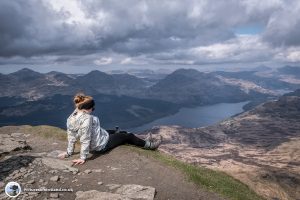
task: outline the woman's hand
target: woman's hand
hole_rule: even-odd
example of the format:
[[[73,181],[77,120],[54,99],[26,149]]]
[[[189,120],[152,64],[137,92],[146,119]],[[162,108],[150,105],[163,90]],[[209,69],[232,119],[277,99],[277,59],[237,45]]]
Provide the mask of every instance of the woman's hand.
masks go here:
[[[68,157],[68,156],[67,152],[65,152],[60,154],[57,156],[61,159],[65,159],[64,158]]]
[[[85,163],[85,160],[79,159],[74,159],[76,160],[72,160],[72,161],[74,165],[83,164]]]

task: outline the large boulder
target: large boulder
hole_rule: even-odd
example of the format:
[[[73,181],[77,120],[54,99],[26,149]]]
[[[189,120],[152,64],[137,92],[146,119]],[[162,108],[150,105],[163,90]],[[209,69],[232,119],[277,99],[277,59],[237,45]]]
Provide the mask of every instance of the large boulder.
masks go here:
[[[153,200],[155,195],[155,188],[149,186],[145,186],[133,184],[127,184],[120,186],[114,193],[95,191],[97,190],[84,191],[86,192],[80,191],[76,192],[76,200],[83,200],[87,199],[94,200],[134,200],[136,199],[141,200]]]

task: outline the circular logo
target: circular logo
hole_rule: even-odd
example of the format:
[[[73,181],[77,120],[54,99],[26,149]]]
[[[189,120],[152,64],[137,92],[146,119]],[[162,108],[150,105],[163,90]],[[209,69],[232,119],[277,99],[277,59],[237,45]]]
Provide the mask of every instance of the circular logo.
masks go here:
[[[19,183],[15,182],[8,182],[6,186],[5,187],[5,191],[6,195],[8,195],[10,197],[17,197],[21,192],[21,185],[20,187]]]

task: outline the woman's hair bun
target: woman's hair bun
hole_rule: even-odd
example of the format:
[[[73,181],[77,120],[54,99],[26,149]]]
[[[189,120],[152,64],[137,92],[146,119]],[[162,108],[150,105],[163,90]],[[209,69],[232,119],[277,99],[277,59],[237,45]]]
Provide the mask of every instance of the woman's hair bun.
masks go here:
[[[74,97],[74,103],[77,104],[78,104],[84,101],[85,99],[85,94],[83,93],[77,93]]]
[[[75,107],[79,109],[89,109],[94,107],[95,105],[95,101],[94,103],[93,97],[89,96],[86,96],[84,93],[80,92],[75,95],[73,100],[75,104]]]

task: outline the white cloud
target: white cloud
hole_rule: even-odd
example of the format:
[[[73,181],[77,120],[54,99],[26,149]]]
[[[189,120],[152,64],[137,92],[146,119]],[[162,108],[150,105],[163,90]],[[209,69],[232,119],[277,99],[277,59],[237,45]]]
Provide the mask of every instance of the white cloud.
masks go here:
[[[273,51],[266,42],[262,41],[260,37],[256,35],[239,35],[235,38],[222,42],[204,46],[192,47],[193,48],[173,52],[173,54],[169,54],[162,57],[162,60],[166,60],[166,63],[168,60],[177,59],[179,57],[185,61],[185,63],[197,64],[204,63],[213,63],[228,62],[226,63],[235,62],[240,62],[263,61],[268,60],[272,58],[274,52]]]
[[[113,59],[110,57],[102,57],[102,58],[95,60],[94,59],[94,64],[99,65],[99,66],[102,65],[107,65],[112,63]]]
[[[285,51],[278,51],[276,55],[275,54],[274,59],[279,61],[282,62],[292,62],[296,63],[298,62],[299,64],[300,60],[300,49],[299,47],[295,48],[296,47],[292,47],[290,48],[286,48]]]
[[[122,60],[121,60],[120,64],[134,64],[134,61],[133,63],[132,58],[128,57],[126,58]]]
[[[287,55],[287,59],[291,62],[300,62],[300,50],[296,51],[291,52]]]

